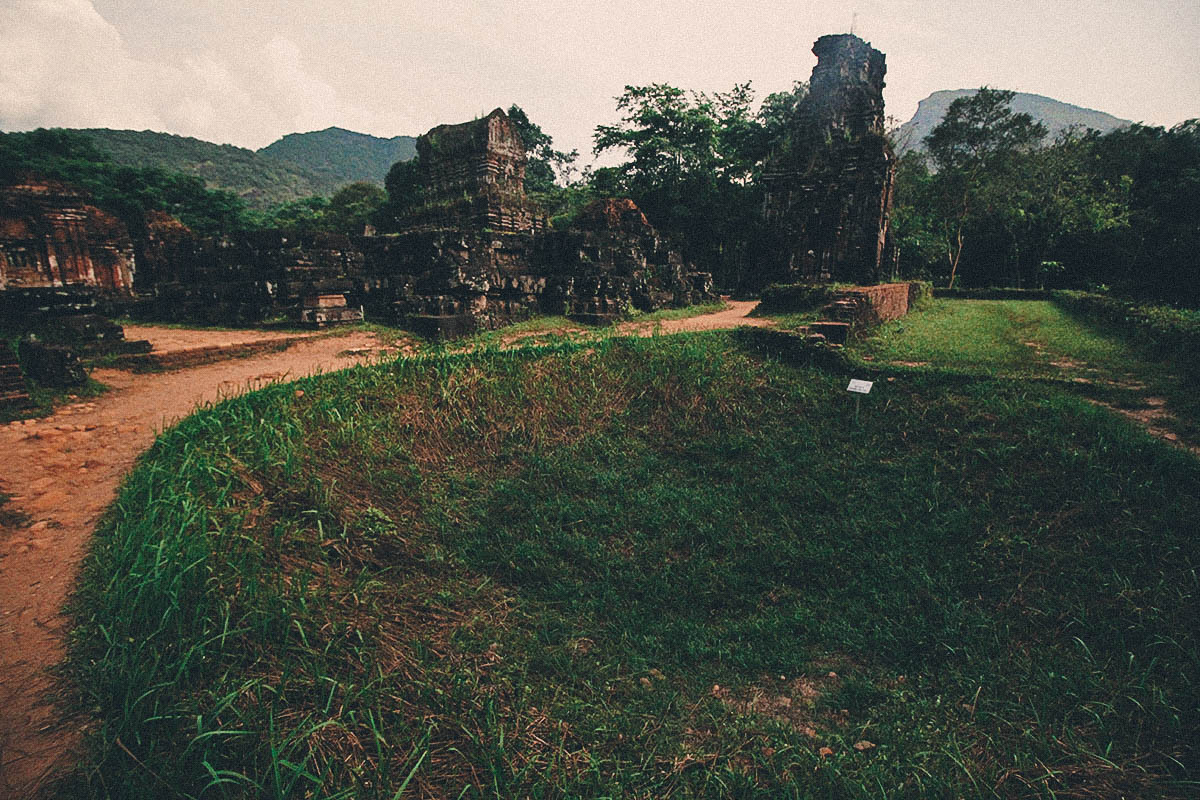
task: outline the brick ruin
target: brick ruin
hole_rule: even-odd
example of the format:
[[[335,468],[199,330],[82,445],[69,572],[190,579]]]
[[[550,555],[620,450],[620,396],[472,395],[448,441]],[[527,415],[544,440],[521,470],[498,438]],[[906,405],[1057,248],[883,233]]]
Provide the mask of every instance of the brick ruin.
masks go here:
[[[886,69],[884,54],[852,34],[821,36],[812,48],[819,61],[812,72],[808,96],[801,102],[796,121],[785,144],[773,153],[764,172],[766,191],[763,213],[770,232],[762,257],[762,282],[835,281],[863,284],[877,284],[894,260],[889,224],[895,174],[895,158],[884,134],[884,104],[882,94]]]
[[[437,126],[417,139],[415,164],[421,200],[406,211],[402,226],[404,230],[459,228],[482,229],[499,232],[527,232],[546,228],[545,216],[525,197],[524,187],[527,156],[519,132],[503,110],[496,109],[484,118],[458,124]]]
[[[134,249],[128,231],[119,219],[89,204],[83,194],[60,182],[40,179],[26,173],[8,185],[0,186],[0,290],[43,289],[74,286],[87,286],[106,293],[127,294],[132,290],[134,275]]]
[[[148,317],[247,324],[284,311],[295,314],[307,298],[342,294],[349,308],[363,307],[370,319],[393,322],[434,338],[447,338],[539,314],[564,314],[589,323],[605,323],[633,309],[648,310],[715,299],[710,275],[694,272],[652,227],[629,200],[602,200],[583,212],[580,225],[567,230],[547,230],[544,217],[524,195],[525,153],[517,129],[500,108],[480,120],[437,127],[418,139],[415,172],[419,192],[397,217],[400,233],[384,235],[291,234],[283,231],[258,231],[213,238],[198,237],[163,214],[150,219],[138,256],[139,291],[151,295],[142,306]]]

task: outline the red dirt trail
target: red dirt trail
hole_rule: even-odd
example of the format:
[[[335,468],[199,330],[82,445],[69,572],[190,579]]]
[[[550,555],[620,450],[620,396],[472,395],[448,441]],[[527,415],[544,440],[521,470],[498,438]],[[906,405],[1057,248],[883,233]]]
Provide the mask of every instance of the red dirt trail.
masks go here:
[[[61,719],[61,711],[46,701],[56,681],[45,671],[62,660],[68,623],[62,611],[95,525],[138,456],[153,443],[157,433],[205,403],[281,381],[367,362],[380,346],[373,334],[358,332],[349,335],[313,338],[301,334],[287,350],[165,373],[140,374],[97,368],[91,376],[112,388],[106,394],[58,408],[53,416],[0,427],[0,487],[11,499],[2,510],[26,515],[28,520],[0,528],[0,798],[25,798],[77,757],[81,720]],[[158,352],[213,345],[232,345],[280,336],[261,332],[193,331],[127,325],[128,339],[150,339]]]

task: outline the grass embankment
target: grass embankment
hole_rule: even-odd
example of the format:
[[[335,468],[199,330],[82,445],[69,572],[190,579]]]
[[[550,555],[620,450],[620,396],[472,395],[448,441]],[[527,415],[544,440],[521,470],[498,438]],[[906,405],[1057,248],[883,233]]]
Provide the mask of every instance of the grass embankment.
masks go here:
[[[196,414],[162,436],[130,478],[99,533],[84,572],[71,663],[86,705],[100,720],[93,761],[63,793],[70,796],[339,797],[788,797],[1189,796],[1199,773],[1196,519],[1200,513],[1200,463],[1054,386],[920,374],[879,381],[854,426],[843,374],[780,364],[719,333],[406,360],[268,388]]]
[[[883,326],[870,338],[853,346],[853,354],[881,363],[919,367],[971,375],[1028,378],[1069,382],[1083,395],[1131,413],[1153,412],[1155,423],[1165,425],[1187,443],[1200,446],[1200,392],[1188,364],[1181,359],[1179,350],[1157,349],[1117,327],[1099,324],[1073,310],[1048,301],[978,300],[972,301],[937,299],[923,312]]]

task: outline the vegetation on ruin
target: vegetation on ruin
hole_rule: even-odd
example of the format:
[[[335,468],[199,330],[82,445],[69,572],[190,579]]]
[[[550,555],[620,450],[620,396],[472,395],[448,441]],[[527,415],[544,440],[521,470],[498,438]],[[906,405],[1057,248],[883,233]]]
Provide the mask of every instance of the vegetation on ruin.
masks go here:
[[[82,706],[98,717],[91,758],[62,791],[65,796],[346,797],[869,797],[1187,796],[1197,789],[1200,738],[1195,519],[1200,510],[1200,468],[1195,459],[1082,398],[1069,380],[1036,381],[882,363],[919,352],[971,313],[980,358],[1019,334],[984,325],[975,308],[1012,311],[1013,327],[1065,352],[1123,363],[1121,347],[1044,305],[937,303],[929,313],[893,324],[861,353],[876,360],[806,368],[778,356],[754,331],[606,341],[414,358],[265,389],[200,412],[163,435],[124,486],[85,566],[70,664]],[[876,379],[855,423],[846,377]]]

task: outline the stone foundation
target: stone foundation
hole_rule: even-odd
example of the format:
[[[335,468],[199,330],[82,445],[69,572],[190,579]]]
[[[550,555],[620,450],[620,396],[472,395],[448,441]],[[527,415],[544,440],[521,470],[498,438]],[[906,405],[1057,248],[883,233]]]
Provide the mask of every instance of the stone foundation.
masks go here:
[[[850,288],[838,292],[830,303],[822,309],[823,319],[808,325],[798,331],[813,341],[837,345],[845,344],[857,331],[901,318],[907,314],[927,286],[916,282],[904,282]]]

